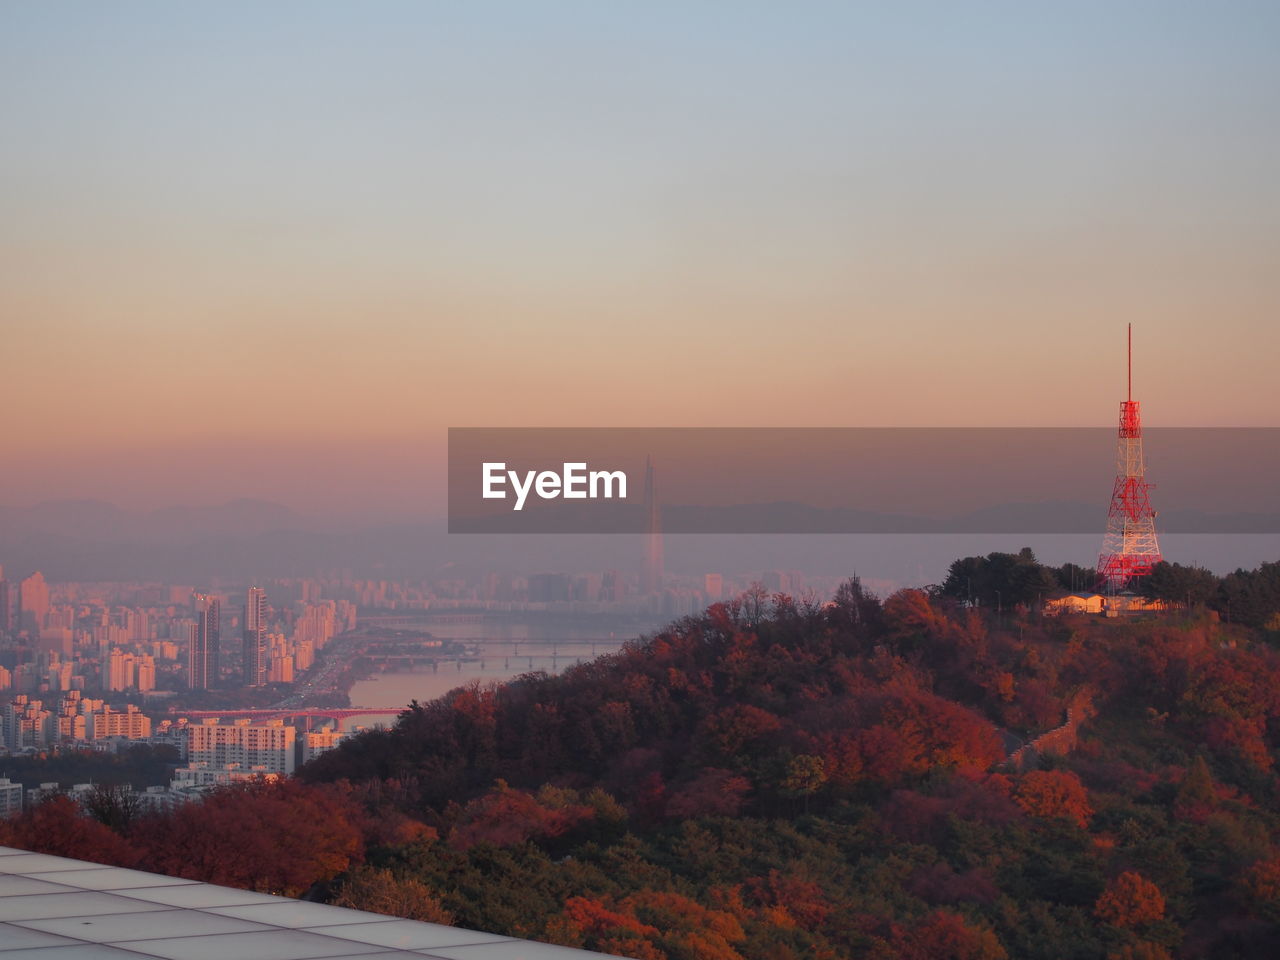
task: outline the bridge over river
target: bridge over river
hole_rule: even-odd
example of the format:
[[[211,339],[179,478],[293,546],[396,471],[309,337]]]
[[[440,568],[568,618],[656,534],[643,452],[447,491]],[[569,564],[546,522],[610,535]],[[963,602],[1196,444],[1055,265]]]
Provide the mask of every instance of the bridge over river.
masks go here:
[[[404,711],[404,705],[392,707],[331,708],[315,707],[288,707],[245,709],[207,710],[186,710],[170,709],[169,713],[174,719],[185,718],[197,722],[206,719],[232,720],[237,719],[248,719],[257,721],[280,720],[304,720],[304,730],[310,730],[314,719],[331,719],[340,727],[347,720],[360,717],[395,716]]]

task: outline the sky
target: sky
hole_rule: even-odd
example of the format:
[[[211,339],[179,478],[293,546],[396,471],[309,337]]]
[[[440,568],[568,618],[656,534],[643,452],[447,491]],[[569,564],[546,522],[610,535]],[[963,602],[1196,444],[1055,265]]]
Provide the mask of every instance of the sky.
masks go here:
[[[1280,426],[1275,356],[1280,355],[1280,123],[1280,6],[1270,2],[986,3],[543,2],[111,4],[50,2],[0,4],[0,410],[4,410],[0,505],[89,496],[136,507],[263,497],[304,509],[424,512],[441,491],[448,426],[1092,426],[1112,424],[1124,388],[1124,324],[1134,323],[1136,396],[1153,426]]]

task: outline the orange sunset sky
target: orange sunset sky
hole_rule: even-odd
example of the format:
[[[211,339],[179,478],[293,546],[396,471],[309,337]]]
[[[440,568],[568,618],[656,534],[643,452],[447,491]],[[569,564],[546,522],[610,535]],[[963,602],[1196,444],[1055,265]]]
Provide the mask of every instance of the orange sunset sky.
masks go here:
[[[0,505],[89,496],[136,507],[262,497],[310,510],[429,511],[441,488],[447,426],[1110,425],[1124,396],[1124,323],[1135,323],[1135,391],[1152,426],[1280,426],[1275,358],[1280,354],[1280,125],[1280,6],[1265,4],[904,5],[564,3],[173,5],[46,3],[0,7],[0,358],[4,431]]]

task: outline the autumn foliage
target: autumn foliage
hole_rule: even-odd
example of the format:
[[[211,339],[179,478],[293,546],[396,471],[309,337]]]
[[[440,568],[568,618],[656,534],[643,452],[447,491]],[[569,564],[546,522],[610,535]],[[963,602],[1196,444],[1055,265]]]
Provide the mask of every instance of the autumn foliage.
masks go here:
[[[1139,621],[1038,617],[1010,602],[998,615],[931,590],[902,591],[881,602],[850,580],[828,605],[754,592],[554,678],[534,673],[499,686],[467,685],[434,702],[410,706],[393,729],[360,734],[303,768],[295,780],[224,790],[169,814],[133,820],[100,803],[100,823],[57,800],[0,827],[4,842],[393,913],[652,960],[835,960],[839,958],[1165,960],[1174,957],[1271,957],[1280,936],[1280,661],[1268,631],[1227,624],[1206,610]],[[1020,553],[1006,565],[1033,598],[1049,581]],[[1019,743],[1044,748],[1009,761]],[[1049,736],[1071,716],[1070,736]]]
[[[708,908],[685,896],[672,892],[645,891],[615,901],[598,902],[579,897],[571,898],[553,926],[567,942],[603,952],[618,953],[643,960],[664,960],[668,957],[694,957],[709,960],[744,960],[736,946],[747,938],[739,919],[728,911]]]
[[[146,838],[149,865],[163,873],[219,884],[293,896],[302,894],[315,882],[328,880],[345,870],[362,854],[358,812],[336,787],[314,787],[289,779],[280,781],[252,781],[216,789],[200,803],[181,806],[173,813],[139,825],[138,834]]]
[[[202,801],[137,820],[123,837],[86,815],[70,797],[55,796],[9,821],[0,821],[0,843],[67,856],[141,868],[180,877],[265,892],[296,896],[346,870],[362,856],[361,823],[363,815],[338,787],[308,785],[296,780],[258,780],[217,788]]]
[[[592,819],[596,811],[590,806],[562,798],[557,791],[545,790],[536,795],[510,788],[506,782],[499,780],[493,789],[471,801],[464,807],[449,836],[449,844],[463,850],[482,842],[496,846],[511,846],[534,838],[548,839],[560,836],[576,825]]]
[[[1014,791],[1014,799],[1028,814],[1039,817],[1064,819],[1080,827],[1086,827],[1092,812],[1085,787],[1077,775],[1068,771],[1032,771],[1021,777]]]
[[[143,851],[104,825],[85,816],[77,803],[67,796],[54,796],[10,820],[0,819],[0,845],[42,852],[54,855],[121,866],[138,866],[143,859]]]
[[[1256,862],[1244,872],[1239,884],[1247,900],[1258,913],[1272,920],[1280,922],[1280,855]]]
[[[1104,922],[1120,927],[1136,927],[1161,919],[1164,915],[1166,905],[1164,896],[1156,885],[1135,871],[1125,871],[1110,881],[1095,905],[1094,912]]]
[[[903,960],[1006,960],[1008,954],[995,934],[991,929],[974,925],[959,914],[944,910],[938,910],[929,914],[917,925],[896,929],[891,941],[897,956]]]

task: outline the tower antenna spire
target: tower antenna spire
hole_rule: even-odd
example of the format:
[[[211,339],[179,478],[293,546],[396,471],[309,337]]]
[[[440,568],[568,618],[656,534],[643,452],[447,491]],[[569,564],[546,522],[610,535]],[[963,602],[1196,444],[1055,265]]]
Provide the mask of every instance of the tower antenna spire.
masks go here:
[[[1132,399],[1132,323],[1128,327],[1128,399],[1121,404],[1118,437],[1116,475],[1098,571],[1102,587],[1113,594],[1131,586],[1135,578],[1146,576],[1161,559],[1154,523],[1155,513],[1150,504],[1149,492],[1152,485],[1146,481],[1140,410],[1140,404]]]

